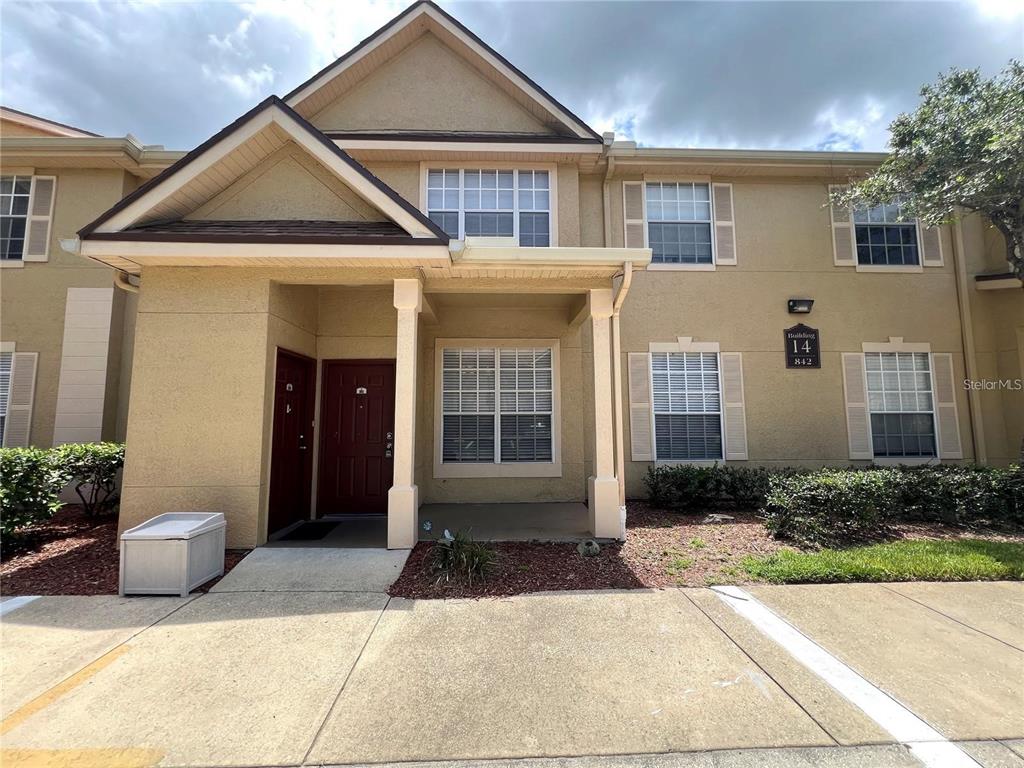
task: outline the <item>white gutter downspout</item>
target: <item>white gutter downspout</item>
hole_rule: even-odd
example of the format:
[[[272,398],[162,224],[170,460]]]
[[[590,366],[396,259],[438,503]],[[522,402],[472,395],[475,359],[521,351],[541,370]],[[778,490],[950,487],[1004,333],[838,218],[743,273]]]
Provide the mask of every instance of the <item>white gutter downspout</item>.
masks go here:
[[[131,283],[128,274],[120,271],[115,272],[114,282],[116,286],[127,292],[135,294],[139,294],[139,287]]]
[[[613,303],[612,324],[614,416],[615,422],[616,473],[618,481],[620,514],[621,521],[620,537],[625,539],[625,517],[626,513],[625,500],[623,414],[622,399],[620,324],[620,311],[630,288],[632,280],[633,265],[631,261],[626,261],[623,267],[623,279]]]
[[[605,247],[610,247],[611,233],[611,222],[610,181],[614,171],[615,165],[615,160],[613,156],[608,155],[606,172],[603,183],[603,208],[604,230],[604,243]]]
[[[963,231],[959,217],[953,224],[954,243],[953,254],[958,307],[967,378],[972,381],[978,381],[976,353],[970,304],[968,276],[966,270],[966,256]],[[980,391],[971,387],[967,391],[971,431],[971,437],[975,463],[982,464],[987,463],[987,452],[985,442],[980,400]]]

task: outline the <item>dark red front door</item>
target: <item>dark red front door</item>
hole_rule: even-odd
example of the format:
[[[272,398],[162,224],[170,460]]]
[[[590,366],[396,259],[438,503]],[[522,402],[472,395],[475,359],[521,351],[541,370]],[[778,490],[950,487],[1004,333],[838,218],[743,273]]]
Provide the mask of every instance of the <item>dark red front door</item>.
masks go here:
[[[321,417],[321,456],[317,505],[318,516],[342,514],[387,513],[387,494],[393,480],[393,445],[395,382],[394,361],[325,361],[323,365]]]
[[[278,348],[276,368],[274,413],[268,521],[268,535],[300,520],[309,518],[311,501],[313,408],[315,393],[315,360]]]

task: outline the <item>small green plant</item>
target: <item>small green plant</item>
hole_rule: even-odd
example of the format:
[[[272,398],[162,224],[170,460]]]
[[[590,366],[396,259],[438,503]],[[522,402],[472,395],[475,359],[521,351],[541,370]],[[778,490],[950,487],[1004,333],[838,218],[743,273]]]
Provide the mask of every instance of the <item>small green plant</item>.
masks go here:
[[[124,445],[116,443],[64,444],[52,450],[52,458],[67,483],[73,487],[87,516],[93,516],[111,511],[116,508],[120,497],[117,491],[117,473],[124,463]]]
[[[32,524],[51,517],[62,505],[58,498],[62,485],[62,474],[54,462],[52,452],[35,448],[1,448],[0,453],[0,530],[5,538]]]
[[[462,581],[471,585],[476,581],[485,580],[493,569],[496,562],[496,554],[493,548],[482,543],[476,542],[466,533],[458,531],[453,535],[445,529],[443,537],[434,544],[432,555],[432,571],[437,577],[437,584],[455,581]]]
[[[694,560],[680,552],[674,550],[664,553],[670,557],[665,566],[665,571],[669,576],[679,577],[688,569],[693,566]]]
[[[696,537],[689,540],[689,544],[691,548],[699,550],[707,548],[707,544],[702,538]]]

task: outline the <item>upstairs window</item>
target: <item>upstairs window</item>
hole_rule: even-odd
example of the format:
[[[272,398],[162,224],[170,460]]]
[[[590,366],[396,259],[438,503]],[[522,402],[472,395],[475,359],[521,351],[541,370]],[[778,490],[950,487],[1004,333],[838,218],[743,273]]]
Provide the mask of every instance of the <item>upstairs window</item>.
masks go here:
[[[32,181],[31,176],[1,176],[0,181],[0,260],[19,260],[23,258]]]
[[[471,237],[514,237],[520,246],[543,247],[551,245],[551,178],[548,170],[456,169],[429,169],[427,176],[427,212],[430,219],[443,228],[448,235],[456,240]]]
[[[712,215],[710,193],[710,185],[705,183],[659,182],[647,182],[646,187],[646,198],[648,229],[648,243],[652,250],[652,262],[667,264],[713,264],[712,237]]]
[[[880,353],[864,353],[873,451],[875,457],[936,457],[936,445],[932,382],[928,352],[884,352]]]
[[[868,209],[862,208],[854,209],[853,215],[857,260],[859,265],[876,265],[893,266],[916,265],[920,263],[918,250],[917,227],[915,220],[904,220],[901,203],[896,201],[890,204],[882,205]]]
[[[655,428],[655,458],[659,461],[686,460],[721,460],[723,456],[721,393],[718,354],[713,352],[680,352],[676,353],[655,353],[651,354],[653,404]]]

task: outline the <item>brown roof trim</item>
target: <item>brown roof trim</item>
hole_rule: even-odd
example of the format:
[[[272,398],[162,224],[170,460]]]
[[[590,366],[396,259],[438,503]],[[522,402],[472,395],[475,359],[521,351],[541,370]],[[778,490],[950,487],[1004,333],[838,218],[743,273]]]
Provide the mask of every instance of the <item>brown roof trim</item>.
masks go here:
[[[381,132],[338,131],[323,131],[324,135],[336,140],[419,141],[491,143],[527,143],[550,144],[601,144],[599,139],[557,135],[499,133],[498,134],[421,131]]]
[[[8,106],[0,105],[0,109],[26,117],[41,121],[59,127],[75,131],[92,137],[103,138],[102,134],[95,133],[84,129],[20,110]]]
[[[358,44],[285,95],[284,100],[288,100],[339,64],[351,57],[361,49],[389,30],[417,8],[425,5],[431,7],[461,31],[483,47],[538,92],[557,106],[575,121],[598,141],[602,141],[602,137],[585,122],[479,37],[451,15],[430,0],[418,0]]]
[[[272,95],[202,143],[173,164],[125,197],[96,219],[78,231],[80,238],[95,237],[95,229],[160,184],[194,161],[213,146],[265,110],[275,106],[279,108],[292,118],[315,139],[375,186],[390,199],[419,221],[440,240],[447,244],[449,238],[441,228],[345,152],[291,108],[279,97]]]
[[[95,233],[86,238],[92,241],[165,242],[194,243],[227,243],[310,244],[355,245],[442,246],[447,245],[447,240],[443,241],[435,238],[417,238],[410,236],[334,235],[300,234],[280,234],[276,235],[254,234],[237,234],[168,233],[152,232],[142,229],[111,233]]]

